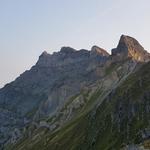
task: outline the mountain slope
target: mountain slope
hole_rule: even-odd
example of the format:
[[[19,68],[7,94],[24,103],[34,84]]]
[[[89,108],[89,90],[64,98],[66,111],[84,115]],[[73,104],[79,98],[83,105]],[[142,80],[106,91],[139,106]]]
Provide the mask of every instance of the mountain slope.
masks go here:
[[[108,95],[102,103],[98,108],[93,110],[86,114],[81,115],[70,123],[58,131],[52,134],[49,132],[44,132],[43,136],[41,133],[41,139],[36,143],[32,138],[16,147],[15,149],[29,149],[36,150],[40,149],[47,150],[49,149],[54,150],[63,150],[61,149],[70,150],[79,150],[77,149],[86,150],[95,150],[99,149],[106,150],[113,149],[117,150],[121,149],[124,145],[131,144],[139,144],[143,142],[145,138],[150,136],[149,132],[150,130],[150,69],[150,62],[140,67],[136,72],[135,72],[130,75],[124,82]],[[25,144],[27,141],[28,145]]]
[[[127,95],[119,95],[120,99],[118,100],[118,96],[117,89],[121,89],[121,87],[134,72],[138,70],[142,64],[144,64],[150,60],[150,54],[133,38],[122,35],[117,48],[112,50],[112,54],[110,55],[103,49],[93,45],[90,52],[84,49],[77,51],[75,49],[68,47],[63,47],[58,53],[48,54],[47,52],[43,52],[39,58],[38,62],[28,71],[24,73],[14,81],[0,90],[0,108],[1,112],[0,117],[1,122],[0,127],[0,141],[1,145],[10,149],[34,149],[53,146],[54,149],[59,149],[58,141],[62,147],[66,149],[90,149],[92,144],[92,149],[97,149],[99,146],[94,139],[98,140],[98,135],[103,136],[108,134],[103,131],[103,127],[110,125],[112,126],[107,129],[110,134],[110,128],[117,130],[108,137],[112,140],[112,135],[116,135],[116,131],[120,137],[121,135],[117,132],[121,130],[122,120],[118,116],[123,109],[123,118],[125,118],[125,122],[130,122],[124,115],[124,111],[130,109],[134,110],[131,96],[131,106],[126,104],[126,102],[130,102],[130,97],[127,96],[136,91],[140,94],[141,90],[139,91],[132,86],[128,88]],[[103,138],[104,142],[100,142],[100,148],[105,147],[108,139],[104,136]],[[98,129],[98,125],[102,127],[102,131]],[[97,113],[99,110],[107,113]],[[102,121],[98,119],[92,120],[94,118],[102,118]],[[142,87],[142,80],[140,80],[140,84]],[[112,144],[110,142],[110,146],[117,146]],[[139,94],[134,94],[135,98],[137,96]],[[122,108],[125,104],[126,108]],[[80,131],[78,135],[78,127]],[[65,134],[68,137],[65,139]],[[88,142],[85,147],[85,142]],[[124,88],[121,93],[125,91]],[[129,91],[133,88],[132,92]],[[106,122],[107,118],[109,122]]]
[[[60,52],[55,53],[51,55],[45,52],[40,56],[38,61],[36,65],[32,67],[29,71],[27,71],[20,75],[17,79],[0,90],[0,106],[1,112],[0,118],[1,122],[0,127],[0,137],[2,136],[0,143],[3,143],[8,140],[12,133],[15,128],[20,128],[24,126],[33,120],[37,120],[52,114],[58,110],[63,104],[65,100],[74,95],[80,92],[81,88],[90,83],[95,81],[102,76],[104,75],[96,70],[101,67],[107,60],[109,56],[104,56],[100,54],[92,55],[91,51],[83,50],[77,51],[71,48],[67,47],[63,47]]]

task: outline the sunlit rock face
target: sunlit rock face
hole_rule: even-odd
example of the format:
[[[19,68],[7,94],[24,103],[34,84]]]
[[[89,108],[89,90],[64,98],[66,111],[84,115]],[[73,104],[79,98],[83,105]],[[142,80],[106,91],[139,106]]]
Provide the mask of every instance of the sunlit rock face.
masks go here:
[[[133,58],[131,59],[142,62],[146,62],[150,60],[150,54],[145,50],[144,49],[137,40],[133,38],[128,36],[122,35],[121,37],[118,45],[117,48],[113,49],[112,50],[112,56],[116,56],[115,59],[121,60],[129,58]]]

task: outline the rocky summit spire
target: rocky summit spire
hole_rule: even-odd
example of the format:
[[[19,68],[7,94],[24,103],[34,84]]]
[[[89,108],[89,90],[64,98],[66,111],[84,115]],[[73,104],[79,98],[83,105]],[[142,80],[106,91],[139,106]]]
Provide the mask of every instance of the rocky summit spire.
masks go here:
[[[98,55],[105,56],[109,56],[109,53],[105,50],[97,46],[93,46],[91,49],[91,55]]]
[[[139,42],[135,39],[129,36],[122,35],[119,41],[119,43],[117,47],[118,48],[113,49],[112,52],[112,56],[116,56],[121,59],[133,58],[131,59],[142,62],[145,62],[150,60],[150,54],[145,50],[144,49]]]

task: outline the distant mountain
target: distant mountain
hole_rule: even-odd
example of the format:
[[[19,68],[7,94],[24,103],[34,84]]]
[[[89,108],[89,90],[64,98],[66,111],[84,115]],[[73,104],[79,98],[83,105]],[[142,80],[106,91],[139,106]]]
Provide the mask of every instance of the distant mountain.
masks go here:
[[[0,141],[1,149],[30,150],[49,150],[47,149],[56,150],[109,150],[113,149],[118,150],[127,146],[130,148],[143,143],[145,147],[149,144],[150,130],[150,81],[149,77],[150,63],[150,54],[140,45],[138,41],[131,37],[122,35],[117,48],[113,49],[111,55],[105,50],[97,46],[93,46],[90,51],[84,49],[76,50],[70,47],[62,47],[60,51],[49,55],[46,51],[41,54],[37,63],[29,70],[20,75],[16,80],[8,84],[0,90]]]

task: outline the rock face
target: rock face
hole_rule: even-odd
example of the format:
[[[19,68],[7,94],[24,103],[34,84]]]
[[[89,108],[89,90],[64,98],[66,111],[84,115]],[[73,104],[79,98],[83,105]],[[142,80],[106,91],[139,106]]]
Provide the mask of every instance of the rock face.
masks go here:
[[[0,105],[10,105],[10,109],[17,105],[17,110],[21,106],[20,110],[23,115],[25,115],[33,105],[37,105],[37,103],[46,100],[53,101],[50,99],[55,99],[55,104],[53,105],[58,105],[57,101],[59,100],[59,94],[61,98],[61,101],[70,95],[74,94],[80,90],[84,83],[88,84],[88,82],[92,82],[100,77],[94,69],[99,65],[103,64],[107,61],[108,57],[100,54],[96,55],[91,55],[91,52],[86,50],[81,50],[77,51],[71,48],[67,47],[63,47],[59,52],[51,55],[46,52],[43,52],[38,61],[36,65],[31,68],[31,70],[25,72],[12,83],[5,86],[0,92]],[[28,102],[30,103],[30,107],[25,107],[28,106]]]
[[[72,48],[68,47],[63,47],[60,51],[51,55],[44,51],[39,58],[38,63],[29,70],[20,75],[16,80],[11,83],[6,85],[3,89],[0,90],[0,108],[3,109],[3,112],[7,111],[12,112],[13,116],[18,123],[14,125],[11,121],[8,123],[7,130],[12,130],[17,127],[21,127],[25,125],[24,119],[31,121],[33,117],[35,121],[36,120],[45,117],[54,113],[61,107],[68,98],[80,92],[83,87],[95,81],[102,76],[101,73],[97,72],[96,68],[99,68],[99,65],[103,65],[108,59],[108,56],[104,56],[100,54],[91,55],[91,51],[83,50],[76,51]],[[3,129],[3,126],[7,120],[2,118],[10,117],[8,116],[1,118],[0,119],[3,123],[0,124]],[[6,134],[6,138],[10,136]],[[6,132],[2,132],[3,135]],[[8,119],[11,120],[11,118]]]
[[[133,38],[128,36],[122,35],[121,37],[118,45],[117,48],[113,49],[112,51],[112,55],[115,56],[115,55],[121,60],[129,58],[133,58],[131,59],[142,62],[146,62],[150,60],[150,54],[145,50],[144,49],[137,40]]]
[[[100,48],[97,46],[93,46],[91,49],[91,55],[98,55],[108,57],[109,55],[109,53],[105,50],[101,48]]]
[[[113,49],[111,55],[105,50],[97,46],[93,46],[90,51],[84,49],[76,50],[70,47],[62,47],[60,51],[49,55],[46,51],[41,54],[37,63],[29,70],[20,75],[16,80],[6,85],[4,88],[0,89],[0,108],[1,112],[0,117],[0,143],[2,145],[8,141],[15,142],[22,136],[21,129],[31,124],[41,122],[41,127],[45,126],[52,130],[59,127],[60,128],[69,120],[70,120],[76,116],[81,108],[86,110],[84,113],[88,112],[96,103],[98,107],[109,92],[115,89],[120,83],[124,81],[127,77],[137,66],[139,64],[150,60],[150,54],[144,50],[144,48],[133,38],[123,35],[120,39],[119,43],[116,49]],[[97,99],[92,97],[93,93],[98,93],[95,89],[99,89],[100,86],[100,92],[103,96],[99,102],[91,102],[91,99]],[[41,119],[45,119],[50,117],[54,117],[50,123],[42,122]],[[10,133],[13,129],[17,132]],[[77,97],[72,99],[75,95],[79,95]],[[86,88],[91,90],[86,91]]]

